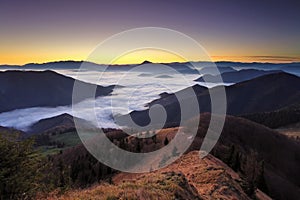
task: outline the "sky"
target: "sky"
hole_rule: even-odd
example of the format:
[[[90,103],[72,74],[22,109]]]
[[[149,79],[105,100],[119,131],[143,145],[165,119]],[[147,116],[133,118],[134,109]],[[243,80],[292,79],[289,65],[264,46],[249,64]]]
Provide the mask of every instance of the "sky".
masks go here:
[[[234,0],[228,1],[218,0],[176,0],[126,1],[122,0],[98,1],[55,0],[49,1],[28,0],[24,1],[8,0],[0,0],[0,64],[12,64],[39,63],[63,60],[85,60],[89,54],[100,42],[113,35],[129,29],[141,27],[162,27],[179,31],[193,38],[205,48],[214,61],[220,61],[224,60],[250,62],[293,62],[300,61],[300,1],[284,0],[280,1],[254,0],[250,1],[240,0]],[[177,61],[174,57],[149,55],[149,51],[123,60],[122,62],[137,63],[144,59],[151,60],[152,62]]]

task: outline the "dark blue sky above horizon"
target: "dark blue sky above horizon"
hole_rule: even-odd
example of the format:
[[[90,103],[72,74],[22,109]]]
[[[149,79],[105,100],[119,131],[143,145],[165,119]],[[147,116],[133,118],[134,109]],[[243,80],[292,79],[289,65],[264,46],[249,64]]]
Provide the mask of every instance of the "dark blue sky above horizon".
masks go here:
[[[195,39],[207,49],[210,54],[217,60],[232,60],[245,57],[255,60],[263,58],[293,61],[298,60],[300,56],[300,1],[268,1],[264,0],[246,1],[241,0],[225,1],[217,0],[203,1],[181,1],[177,0],[155,1],[65,1],[39,1],[35,0],[19,1],[10,1],[2,0],[0,8],[0,63],[17,64],[29,62],[38,62],[58,60],[83,60],[91,50],[100,42],[113,34],[133,28],[151,26],[170,28],[184,33]]]

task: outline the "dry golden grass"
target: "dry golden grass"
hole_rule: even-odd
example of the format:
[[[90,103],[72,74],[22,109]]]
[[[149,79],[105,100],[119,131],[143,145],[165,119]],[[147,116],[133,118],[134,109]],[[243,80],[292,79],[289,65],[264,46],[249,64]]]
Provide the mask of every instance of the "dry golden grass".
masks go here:
[[[146,175],[148,177],[156,176],[157,173],[181,173],[185,178],[190,186],[196,190],[198,194],[200,199],[215,199],[234,200],[232,199],[241,200],[246,200],[250,199],[245,193],[239,184],[243,181],[238,174],[221,161],[213,156],[209,154],[205,159],[200,160],[198,151],[193,151],[183,156],[175,162],[167,167],[147,174]],[[132,181],[140,178],[146,176],[143,174],[138,174],[120,173],[113,177],[114,183],[120,183],[123,181]],[[269,200],[269,197],[259,190],[257,190],[257,199],[264,200]]]
[[[197,199],[198,194],[194,189],[189,186],[182,174],[172,173],[159,173],[155,174],[145,174],[138,177],[137,179],[124,181],[116,185],[109,184],[107,183],[103,183],[97,186],[87,189],[67,192],[63,195],[53,194],[46,199],[73,200],[113,200],[117,199],[136,200],[147,200],[151,199],[156,200],[169,200],[174,199],[177,197],[183,199]]]
[[[205,159],[200,160],[198,151],[194,151],[185,155],[173,164],[162,170],[165,171],[181,171],[185,176],[190,184],[195,187],[201,197],[205,199],[242,199],[249,199],[242,189],[240,185],[238,184],[241,180],[238,174],[221,161],[209,154]]]
[[[86,189],[69,191],[62,195],[53,193],[45,199],[51,200],[53,199],[64,200],[126,200],[160,200],[183,199],[191,200],[198,199],[203,199],[246,200],[250,199],[244,192],[240,185],[241,179],[238,174],[221,161],[209,154],[205,159],[199,160],[199,151],[194,151],[185,155],[175,162],[167,167],[154,172],[139,174],[120,173],[115,175],[112,180],[113,180],[114,184],[102,183],[96,186]],[[264,200],[269,200],[268,196],[258,190],[256,194],[257,199]]]

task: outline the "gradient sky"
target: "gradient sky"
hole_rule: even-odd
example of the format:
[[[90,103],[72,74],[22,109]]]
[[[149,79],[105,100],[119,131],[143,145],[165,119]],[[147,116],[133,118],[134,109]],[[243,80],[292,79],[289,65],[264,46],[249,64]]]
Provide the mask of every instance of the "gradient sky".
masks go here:
[[[23,64],[31,62],[44,62],[62,60],[84,60],[96,45],[108,37],[119,32],[138,27],[153,26],[168,28],[182,32],[192,37],[205,47],[214,60],[278,62],[300,61],[300,0],[291,1],[287,0],[278,1],[254,0],[250,1],[238,0],[229,1],[219,0],[180,1],[176,0],[126,1],[122,0],[114,1],[88,1],[64,0],[38,1],[28,0],[24,1],[6,0],[0,0],[0,64]],[[125,61],[135,63],[145,58],[135,59]],[[157,62],[163,60],[151,60]]]

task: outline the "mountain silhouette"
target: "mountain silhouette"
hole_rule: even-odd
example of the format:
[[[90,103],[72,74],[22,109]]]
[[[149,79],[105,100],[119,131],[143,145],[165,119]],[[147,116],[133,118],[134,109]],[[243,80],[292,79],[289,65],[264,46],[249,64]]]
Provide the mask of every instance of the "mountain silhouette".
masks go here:
[[[146,60],[142,62],[141,65],[144,64],[152,64],[152,62],[147,60]]]
[[[226,72],[221,74],[221,77],[220,76],[213,75],[207,74],[195,80],[197,82],[207,82],[216,83],[220,82],[220,80],[222,77],[222,81],[225,83],[236,83],[248,80],[261,76],[274,73],[278,73],[281,71],[277,70],[273,70],[267,71],[252,69],[247,69],[243,70],[230,72]]]
[[[35,123],[31,125],[29,129],[30,130],[25,133],[32,134],[42,134],[52,133],[50,134],[57,133],[63,133],[72,131],[76,131],[76,127],[82,129],[96,129],[96,127],[87,121],[84,120],[79,118],[73,117],[72,115],[64,113],[60,115],[44,119],[42,119]],[[76,118],[76,125],[75,127],[74,118]]]
[[[300,77],[282,72],[280,73],[270,74],[246,81],[230,86],[226,86],[225,89],[227,97],[227,113],[233,115],[243,115],[253,113],[272,111],[300,102]],[[159,105],[163,106],[167,114],[166,126],[178,126],[181,119],[180,112],[180,105],[175,95],[180,93],[185,94],[185,90],[190,89],[188,88],[172,94],[169,94],[151,102],[147,105],[152,106]],[[209,90],[207,88],[196,85],[191,87],[195,92],[201,112],[211,112],[211,104],[210,93],[218,91],[220,85]],[[117,124],[129,124],[128,118],[131,117],[135,123],[144,126],[150,123],[149,109],[141,111],[134,111],[127,115],[116,117]],[[186,105],[193,105],[193,99],[189,96],[182,98]]]
[[[52,107],[68,105],[72,105],[72,95],[75,79],[62,75],[52,71],[10,71],[0,72],[0,92],[1,96],[0,103],[0,112],[4,112],[13,110],[17,109],[33,107]],[[109,86],[105,87],[101,86],[98,86],[80,81],[78,81],[78,85],[83,91],[95,89],[95,96],[100,96],[109,95],[113,90],[114,86]],[[83,96],[77,100],[81,101],[85,99]]]

